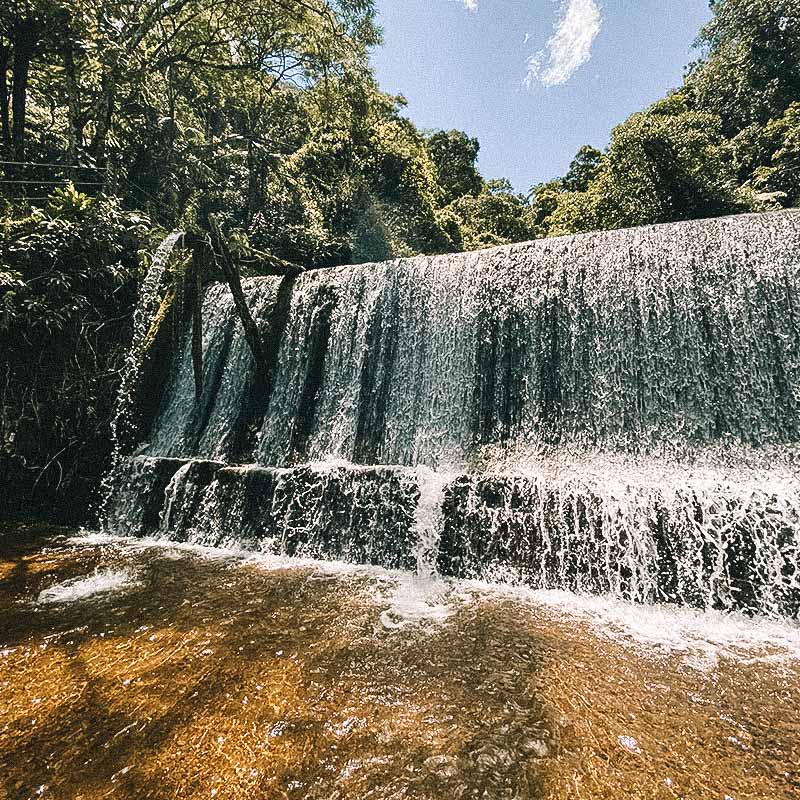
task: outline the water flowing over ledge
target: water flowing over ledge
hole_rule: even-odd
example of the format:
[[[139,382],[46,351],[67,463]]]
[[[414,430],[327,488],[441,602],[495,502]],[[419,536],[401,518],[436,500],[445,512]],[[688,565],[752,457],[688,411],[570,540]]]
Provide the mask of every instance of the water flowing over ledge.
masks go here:
[[[306,273],[285,293],[278,278],[249,279],[244,286],[254,318],[281,341],[272,393],[259,396],[252,361],[226,286],[212,285],[205,294],[203,397],[196,401],[188,340],[170,369],[164,402],[135,458],[121,461],[111,479],[108,528],[139,535],[154,533],[209,544],[235,543],[279,553],[324,557],[473,578],[517,580],[535,587],[605,593],[644,602],[663,601],[791,616],[800,608],[800,459],[800,213],[780,212],[568,237],[459,255],[428,257]]]

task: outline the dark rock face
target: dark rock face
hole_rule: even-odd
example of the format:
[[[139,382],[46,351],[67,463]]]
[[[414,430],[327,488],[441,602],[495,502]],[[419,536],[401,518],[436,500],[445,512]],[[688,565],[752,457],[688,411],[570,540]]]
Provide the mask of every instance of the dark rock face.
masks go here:
[[[130,532],[154,531],[209,544],[237,544],[274,551],[413,569],[424,550],[430,567],[460,577],[519,580],[535,587],[606,593],[645,602],[663,601],[796,615],[800,590],[800,491],[795,457],[800,446],[800,212],[781,212],[584,235],[459,255],[430,257],[306,273],[290,281],[264,277],[243,283],[248,302],[273,357],[268,391],[254,382],[254,366],[226,287],[211,286],[204,299],[203,396],[195,402],[190,341],[176,358],[142,458],[113,476],[109,526]]]
[[[166,490],[176,473],[189,462],[185,459],[176,459],[145,457],[134,457],[119,461],[110,478],[110,501],[108,505],[106,525],[110,530],[122,533],[146,536],[154,533],[159,530]]]

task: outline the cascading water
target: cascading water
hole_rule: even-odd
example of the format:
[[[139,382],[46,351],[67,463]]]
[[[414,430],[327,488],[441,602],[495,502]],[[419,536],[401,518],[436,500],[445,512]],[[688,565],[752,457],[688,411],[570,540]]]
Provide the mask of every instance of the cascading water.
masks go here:
[[[479,578],[510,578],[539,587],[608,593],[640,601],[670,601],[783,615],[797,615],[800,595],[800,213],[780,212],[566,237],[458,255],[424,257],[305,273],[294,282],[287,297],[278,278],[249,279],[244,286],[250,307],[264,334],[280,339],[272,393],[253,402],[253,362],[226,286],[209,286],[204,299],[204,393],[196,402],[189,341],[175,359],[162,406],[138,457],[118,465],[108,523],[126,530],[333,558]]]
[[[116,445],[119,441],[119,431],[129,420],[134,402],[133,387],[142,361],[143,351],[160,303],[160,292],[168,263],[183,234],[183,231],[173,231],[164,238],[156,250],[140,288],[137,303],[133,315],[133,327],[131,344],[123,367],[116,411],[112,425],[112,432]]]
[[[143,518],[147,517],[145,510],[147,498],[138,496],[133,489],[137,485],[130,465],[123,457],[122,442],[127,432],[134,424],[133,419],[136,402],[135,389],[138,374],[142,364],[145,347],[159,308],[162,285],[169,261],[183,235],[183,231],[173,231],[164,238],[154,253],[148,270],[141,285],[133,315],[133,326],[131,342],[123,367],[115,411],[111,424],[113,449],[111,469],[104,479],[101,513],[106,525],[132,533],[139,529]]]

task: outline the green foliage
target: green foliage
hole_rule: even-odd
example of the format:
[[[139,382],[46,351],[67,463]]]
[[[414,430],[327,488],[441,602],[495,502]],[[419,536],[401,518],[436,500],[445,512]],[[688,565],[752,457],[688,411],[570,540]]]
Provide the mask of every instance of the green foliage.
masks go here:
[[[6,336],[17,336],[23,331],[26,343],[34,344],[34,336],[50,336],[63,333],[72,326],[101,323],[108,311],[118,307],[118,293],[136,279],[136,247],[146,234],[145,219],[139,215],[121,211],[116,200],[102,197],[91,199],[71,189],[55,191],[47,212],[36,210],[22,218],[5,217],[2,221],[2,238],[0,242],[0,262],[20,277],[22,284],[13,295],[4,294],[0,308],[0,330]]]
[[[790,104],[800,98],[800,4],[795,0],[712,0],[713,19],[700,32],[698,43],[704,50],[704,57],[691,67],[687,80],[687,86],[700,109],[716,115],[722,120],[722,130],[726,136],[732,137],[750,125],[764,126],[771,120],[783,114]]]
[[[276,0],[172,0],[166,3],[131,4],[122,0],[47,0],[53,29],[36,28],[34,35],[38,56],[31,62],[26,147],[44,161],[78,161],[107,167],[126,207],[141,208],[166,227],[201,222],[211,213],[222,213],[228,228],[246,232],[258,248],[311,268],[358,260],[376,248],[363,244],[367,224],[382,230],[383,254],[395,256],[452,249],[460,239],[448,217],[446,230],[439,223],[441,208],[465,192],[479,193],[483,182],[475,168],[478,142],[457,131],[425,138],[400,113],[404,100],[382,94],[374,84],[367,62],[367,50],[379,40],[370,0],[315,0],[299,3]],[[458,172],[435,161],[456,155],[462,160]],[[12,24],[6,32],[13,51],[20,42]],[[17,22],[27,19],[20,6]]]
[[[436,210],[438,206],[439,190],[435,166],[426,149],[424,139],[409,121],[399,118],[382,122],[376,127],[371,140],[375,152],[376,168],[371,182],[378,195],[386,201],[385,222],[397,242],[406,242],[406,247],[395,247],[395,256],[405,256],[420,252],[443,252],[453,247],[449,238],[438,224]]]
[[[351,92],[353,87],[327,85],[324,102],[342,112],[340,119],[317,118],[319,95],[313,91],[298,108],[307,115],[312,134],[292,153],[275,161],[265,186],[263,203],[246,228],[255,246],[286,259],[312,267],[372,259],[379,250],[387,258],[423,252],[440,252],[453,244],[437,222],[436,209],[439,196],[435,170],[421,135],[408,120],[400,118],[396,101],[380,93],[372,86],[366,86],[359,100],[364,114],[355,117],[347,105],[347,98],[331,94]],[[376,227],[377,235],[367,234],[368,226]],[[383,242],[376,251],[376,236]]]
[[[481,192],[484,182],[476,167],[480,146],[478,140],[456,130],[436,132],[427,137],[426,146],[437,172],[438,183],[442,191],[442,204],[446,205],[466,195],[476,196]]]
[[[149,234],[150,224],[143,216],[121,211],[117,201],[101,197],[92,199],[68,189],[53,196],[48,211],[35,211],[23,217],[7,215],[0,219],[0,312],[0,350],[3,354],[2,411],[0,418],[0,473],[15,493],[6,498],[10,510],[15,498],[28,502],[33,488],[42,506],[75,504],[76,510],[84,508],[102,472],[109,450],[109,422],[116,391],[118,371],[123,359],[138,271],[137,251]]]
[[[720,120],[713,115],[690,110],[684,96],[676,93],[645,111],[634,115],[613,131],[610,146],[593,188],[598,194],[598,221],[602,228],[614,228],[715,216],[740,210],[736,200],[734,175],[725,157]]]
[[[556,180],[534,186],[531,190],[531,216],[536,238],[547,237],[550,233],[550,218],[557,209],[563,189],[560,180]]]
[[[355,200],[355,220],[349,244],[353,263],[360,263],[379,262],[389,260],[393,257],[397,249],[397,244],[389,224],[390,214],[377,197],[366,190],[361,196]]]
[[[763,150],[769,157],[763,157],[764,166],[756,168],[753,181],[756,189],[763,192],[776,193],[783,202],[795,206],[800,205],[800,101],[791,105],[781,117],[770,121],[764,130],[762,136]]]
[[[56,188],[50,200],[48,207],[53,216],[63,219],[80,219],[83,214],[87,211],[93,202],[92,198],[76,189],[74,185],[70,182],[65,188]]]
[[[525,197],[514,193],[508,181],[489,181],[483,187],[480,193],[475,196],[467,194],[459,198],[447,208],[458,222],[464,249],[470,250],[527,240],[534,237],[534,225]]]
[[[405,101],[380,93],[368,69],[368,49],[380,39],[372,0],[311,0],[301,3],[278,0],[174,0],[133,4],[123,0],[28,0],[16,4],[0,30],[0,53],[5,42],[13,58],[31,43],[24,144],[30,157],[49,162],[76,162],[110,168],[109,177],[127,208],[141,208],[165,227],[201,223],[211,213],[223,215],[227,229],[246,234],[257,248],[308,267],[329,266],[376,256],[393,257],[458,249],[466,239],[474,244],[530,235],[529,227],[509,219],[519,204],[512,197],[492,198],[475,166],[480,144],[459,130],[424,135],[399,114]],[[444,210],[464,197],[476,198],[449,212]],[[76,200],[65,196],[55,201],[66,208]]]
[[[581,147],[572,162],[564,178],[535,186],[531,192],[533,200],[530,212],[534,233],[538,237],[564,235],[598,229],[600,225],[598,214],[599,193],[596,181],[605,163],[605,156],[596,148],[586,145]]]
[[[597,184],[591,184],[588,190],[584,192],[574,191],[563,191],[558,194],[555,208],[546,220],[544,227],[548,236],[558,236],[591,231],[604,227],[600,217],[600,190]],[[616,227],[608,224],[605,227]]]
[[[585,144],[580,149],[571,163],[567,173],[561,180],[561,187],[567,192],[585,192],[593,180],[598,176],[602,163],[603,154],[595,148]]]

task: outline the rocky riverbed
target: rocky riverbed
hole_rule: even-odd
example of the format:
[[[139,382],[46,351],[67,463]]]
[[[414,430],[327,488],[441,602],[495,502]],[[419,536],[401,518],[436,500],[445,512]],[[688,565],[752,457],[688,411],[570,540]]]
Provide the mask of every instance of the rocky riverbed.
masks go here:
[[[662,798],[758,800],[800,797],[800,628],[798,624],[668,608],[637,607],[605,600],[456,581],[422,580],[403,573],[146,541],[127,540],[29,524],[0,528],[0,798],[9,798],[312,798],[322,800],[410,798]]]

